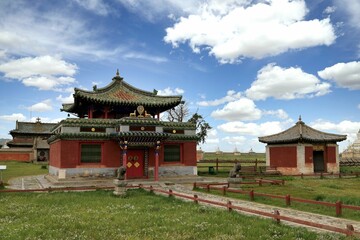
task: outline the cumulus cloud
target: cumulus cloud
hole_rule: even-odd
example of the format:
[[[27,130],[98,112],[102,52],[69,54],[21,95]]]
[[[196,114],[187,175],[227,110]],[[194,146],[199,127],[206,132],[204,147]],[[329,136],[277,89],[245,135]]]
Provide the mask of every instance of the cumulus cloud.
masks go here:
[[[242,121],[256,120],[260,119],[262,114],[260,110],[256,107],[255,103],[250,99],[246,98],[243,98],[227,103],[222,109],[218,109],[212,112],[211,116],[216,119],[221,119],[229,121],[243,120]]]
[[[240,92],[236,92],[232,90],[229,90],[226,96],[222,98],[209,101],[203,101],[197,102],[197,105],[202,106],[216,106],[229,102],[236,100],[241,98],[241,94]]]
[[[338,8],[343,9],[346,11],[349,17],[348,18],[351,25],[356,28],[360,29],[360,24],[359,26],[360,18],[360,2],[357,0],[335,0],[335,3]]]
[[[56,100],[60,101],[62,103],[72,103],[74,102],[73,93],[70,93],[69,96],[65,97],[67,96],[62,97],[64,96],[61,94],[57,97],[56,96]]]
[[[181,95],[184,94],[185,91],[183,89],[179,88],[172,89],[169,87],[166,88],[162,90],[158,90],[158,93],[157,94],[161,96],[177,95]]]
[[[330,67],[325,68],[325,69],[318,72],[318,74],[321,78],[334,81],[338,86],[352,90],[359,90],[360,88],[360,61],[352,61],[354,62],[342,63],[338,63]]]
[[[43,101],[35,104],[27,108],[29,111],[36,112],[43,112],[50,111],[54,108],[52,108],[52,103],[51,99],[47,99]]]
[[[27,118],[21,113],[14,113],[10,115],[1,115],[0,118],[2,120],[13,122],[17,120],[19,121],[23,121]]]
[[[3,72],[5,77],[11,79],[16,79],[22,82],[24,85],[36,87],[41,90],[54,90],[65,85],[68,85],[75,82],[75,79],[72,77],[76,72],[78,68],[75,64],[68,63],[57,56],[56,57],[50,56],[42,56],[38,57],[27,57],[21,58],[14,60],[9,61],[0,65],[0,72]]]
[[[281,122],[277,121],[269,122],[265,122],[260,124],[252,123],[245,123],[241,121],[232,121],[234,122],[230,122],[223,124],[219,125],[217,128],[222,131],[226,133],[234,133],[242,135],[249,135],[259,137],[257,136],[262,136],[274,134],[282,131],[287,126],[289,122]]]
[[[328,46],[335,42],[336,36],[332,25],[329,18],[320,19],[305,20],[307,12],[305,1],[301,0],[271,0],[267,1],[257,1],[251,5],[247,3],[251,1],[241,1],[238,3],[230,0],[231,4],[223,4],[220,9],[214,6],[215,1],[204,3],[200,9],[201,11],[179,19],[172,27],[166,29],[165,42],[172,44],[173,47],[177,47],[181,44],[188,43],[195,53],[199,53],[204,50],[215,56],[221,63],[234,63],[244,58],[251,58],[260,59],[269,56],[274,56],[293,49],[302,49],[315,46],[324,45]]]
[[[326,9],[324,11],[325,14],[330,14],[335,12],[336,11],[336,7],[334,6],[330,6],[326,7]]]
[[[250,88],[246,90],[246,96],[255,100],[264,100],[267,98],[272,97],[278,99],[283,99],[287,100],[308,97],[321,96],[330,92],[330,84],[328,83],[322,82],[314,75],[303,72],[302,69],[297,67],[283,68],[274,64],[269,64],[258,71],[257,78],[252,84]]]

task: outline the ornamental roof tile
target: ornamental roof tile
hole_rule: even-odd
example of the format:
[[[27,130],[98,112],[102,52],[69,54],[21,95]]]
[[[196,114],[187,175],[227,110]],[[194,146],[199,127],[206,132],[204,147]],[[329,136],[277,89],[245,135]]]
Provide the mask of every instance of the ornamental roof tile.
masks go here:
[[[75,88],[74,98],[75,100],[73,104],[63,104],[62,111],[71,112],[76,112],[79,107],[78,104],[85,102],[91,103],[95,103],[104,105],[121,106],[133,106],[131,107],[142,105],[146,108],[150,108],[159,107],[164,111],[174,107],[181,103],[182,96],[159,96],[156,91],[150,92],[138,89],[127,83],[118,75],[113,78],[111,83],[103,88],[96,88],[92,91],[87,91],[79,88]]]
[[[267,136],[259,137],[259,141],[265,143],[269,144],[280,143],[288,143],[301,142],[299,141],[306,142],[324,142],[331,143],[346,140],[347,136],[345,135],[341,135],[322,132],[312,128],[306,125],[300,118],[296,125],[282,132],[272,135]]]

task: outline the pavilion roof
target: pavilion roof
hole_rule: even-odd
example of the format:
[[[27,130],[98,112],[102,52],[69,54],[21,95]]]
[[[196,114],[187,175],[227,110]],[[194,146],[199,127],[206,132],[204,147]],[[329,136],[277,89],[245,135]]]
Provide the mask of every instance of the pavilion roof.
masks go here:
[[[130,107],[134,109],[140,105],[144,106],[145,110],[157,108],[161,111],[165,111],[174,107],[181,103],[182,96],[158,96],[156,89],[152,92],[145,91],[134,87],[124,81],[118,74],[113,78],[111,83],[103,88],[98,88],[94,87],[93,91],[89,91],[77,88],[75,88],[74,99],[74,103],[68,104],[63,104],[62,111],[77,113],[80,108],[85,104],[93,104],[115,106]]]
[[[51,134],[51,129],[57,125],[57,123],[42,123],[38,120],[37,122],[16,122],[16,129],[10,131],[10,134],[27,134],[36,135]]]
[[[303,122],[300,117],[298,122],[292,127],[282,132],[276,134],[260,137],[259,136],[259,141],[265,143],[270,144],[283,143],[306,142],[326,142],[331,143],[346,140],[347,136],[343,135],[327,133],[320,131],[310,127]]]

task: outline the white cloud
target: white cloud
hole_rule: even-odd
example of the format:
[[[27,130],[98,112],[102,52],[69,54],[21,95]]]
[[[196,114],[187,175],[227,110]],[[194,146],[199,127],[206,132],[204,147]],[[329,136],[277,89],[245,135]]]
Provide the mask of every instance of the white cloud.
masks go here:
[[[279,110],[273,110],[265,111],[261,112],[265,115],[273,115],[281,119],[288,119],[289,117],[287,113],[282,109],[277,109]]]
[[[62,103],[72,103],[74,102],[73,93],[70,93],[69,96],[66,97],[66,96],[63,97],[61,93],[58,97],[56,97],[56,100],[60,101]]]
[[[352,26],[360,29],[360,24],[359,26],[360,18],[360,2],[357,0],[335,0],[335,3],[338,8],[343,9],[347,12],[349,21]]]
[[[235,145],[241,145],[245,143],[247,139],[246,137],[242,136],[235,136],[231,137],[227,136],[227,137],[222,138],[222,141],[224,141],[230,144]]]
[[[7,115],[1,115],[0,118],[2,120],[9,121],[13,122],[17,120],[19,121],[23,121],[27,118],[21,113],[13,113],[15,114]]]
[[[221,119],[231,121],[237,121],[241,120],[243,121],[256,120],[261,118],[261,110],[257,109],[257,108],[254,102],[250,99],[244,98],[243,98],[227,103],[222,109],[218,109],[212,112],[211,116],[216,119]]]
[[[143,53],[130,52],[123,55],[123,58],[127,59],[144,60],[157,63],[163,63],[168,61],[168,59],[164,57],[160,57],[152,55],[145,54]]]
[[[288,126],[290,121],[282,122],[277,121],[269,122],[265,122],[260,124],[252,123],[246,123],[239,121],[235,121],[219,125],[217,128],[222,131],[228,133],[234,133],[242,135],[247,135],[256,136],[256,137],[269,135],[277,133],[283,131],[284,128]]]
[[[322,78],[327,80],[331,80],[337,83],[338,86],[346,88],[353,90],[359,90],[360,88],[360,61],[352,61],[354,62],[342,63],[338,63],[330,67],[328,67],[323,70],[318,72],[318,75]]]
[[[229,90],[226,96],[222,98],[209,101],[203,101],[197,102],[197,105],[202,106],[216,106],[229,102],[236,100],[241,98],[241,93],[239,92],[236,93],[235,91],[231,90]]]
[[[82,7],[99,15],[105,16],[109,14],[111,12],[111,8],[102,0],[73,0],[77,3]]]
[[[43,112],[50,111],[54,108],[52,108],[52,104],[51,99],[47,99],[39,103],[37,103],[27,108],[29,111],[36,112]]]
[[[169,0],[155,0],[157,1],[139,0],[135,1],[131,0],[117,0],[125,7],[130,11],[134,13],[138,14],[147,20],[153,22],[163,16],[167,16],[170,18],[175,18],[175,15],[196,12],[200,5],[200,1],[186,0],[177,1]]]
[[[40,4],[35,4],[31,1],[0,1],[0,46],[7,51],[9,55],[24,56],[32,56],[61,54],[67,57],[78,57],[107,58],[118,53],[121,47],[114,49],[104,50],[104,46],[108,39],[100,39],[99,36],[103,35],[102,29],[97,29],[82,15],[73,9],[71,4],[61,4],[61,11],[58,10],[60,6],[56,3],[48,5]]]
[[[169,87],[168,87],[162,90],[158,90],[158,93],[157,94],[161,96],[180,95],[184,94],[185,91],[183,89],[179,88],[172,89]]]
[[[68,63],[57,56],[56,57],[50,56],[41,56],[39,57],[27,57],[21,58],[14,60],[9,61],[0,65],[0,71],[3,72],[6,78],[17,79],[21,81],[24,85],[29,86],[37,87],[41,90],[55,90],[60,87],[64,85],[68,85],[75,82],[75,80],[72,76],[76,73],[77,69],[77,65]]]
[[[187,42],[195,53],[199,53],[203,50],[209,50],[210,54],[215,56],[222,63],[234,63],[245,57],[259,59],[280,54],[293,49],[300,49],[322,45],[330,45],[334,42],[336,38],[333,27],[329,18],[321,20],[317,19],[305,20],[307,12],[305,1],[301,0],[271,0],[267,1],[261,1],[251,5],[244,4],[244,1],[237,4],[233,1],[229,4],[222,4],[220,8],[214,8],[215,1],[204,3],[201,8],[201,13],[192,14],[187,17],[181,17],[177,23],[172,27],[166,29],[165,42],[170,43],[175,47]]]
[[[336,11],[336,7],[334,6],[330,6],[326,7],[326,9],[324,11],[325,14],[330,14],[335,12]]]
[[[250,88],[246,90],[246,96],[255,100],[264,100],[269,97],[273,97],[277,99],[283,99],[287,100],[308,97],[321,96],[330,92],[330,84],[321,81],[316,76],[303,72],[301,68],[293,68],[295,67],[285,68],[280,67],[273,64],[269,64],[258,71],[257,78],[252,84]]]

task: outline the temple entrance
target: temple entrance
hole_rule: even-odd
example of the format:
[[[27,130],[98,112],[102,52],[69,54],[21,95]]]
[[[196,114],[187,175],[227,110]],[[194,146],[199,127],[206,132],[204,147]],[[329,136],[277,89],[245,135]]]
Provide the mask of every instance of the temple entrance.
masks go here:
[[[313,151],[313,160],[314,170],[315,174],[317,172],[323,172],[325,171],[324,162],[324,152],[322,151]]]
[[[129,150],[127,156],[127,162],[126,167],[127,165],[127,170],[126,174],[128,179],[132,179],[143,178],[144,176],[144,151],[142,150]]]

